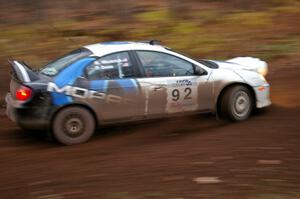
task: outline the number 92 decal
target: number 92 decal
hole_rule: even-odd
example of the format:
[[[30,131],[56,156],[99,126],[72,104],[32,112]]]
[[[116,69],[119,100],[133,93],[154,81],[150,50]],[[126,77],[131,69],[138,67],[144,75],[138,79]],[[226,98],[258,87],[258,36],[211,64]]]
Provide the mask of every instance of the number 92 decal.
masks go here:
[[[192,93],[192,89],[190,87],[186,87],[184,90],[184,98],[182,99],[187,100],[192,99],[191,95]],[[172,98],[173,96],[172,100],[174,101],[178,101],[180,98],[180,93],[179,89],[174,89],[172,92]]]
[[[168,85],[172,85],[167,89],[167,112],[173,113],[174,112],[178,112],[185,111],[194,110],[198,107],[197,100],[198,91],[197,90],[197,83],[189,80],[178,80],[173,83]]]

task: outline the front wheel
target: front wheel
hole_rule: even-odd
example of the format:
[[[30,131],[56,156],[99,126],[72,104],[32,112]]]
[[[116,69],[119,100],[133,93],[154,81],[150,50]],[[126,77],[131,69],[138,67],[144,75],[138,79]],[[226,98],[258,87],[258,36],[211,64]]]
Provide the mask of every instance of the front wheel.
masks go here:
[[[253,102],[254,104],[252,93],[247,87],[241,85],[239,86],[234,86],[225,91],[224,95],[221,98],[220,107],[219,105],[221,116],[224,118],[229,119],[233,121],[242,121],[248,119],[252,111],[253,107]]]
[[[53,120],[52,125],[52,129],[54,137],[61,143],[65,145],[71,145],[76,144],[83,143],[89,140],[93,134],[95,130],[95,120],[92,114],[87,109],[79,107],[68,107],[58,112],[58,113]]]

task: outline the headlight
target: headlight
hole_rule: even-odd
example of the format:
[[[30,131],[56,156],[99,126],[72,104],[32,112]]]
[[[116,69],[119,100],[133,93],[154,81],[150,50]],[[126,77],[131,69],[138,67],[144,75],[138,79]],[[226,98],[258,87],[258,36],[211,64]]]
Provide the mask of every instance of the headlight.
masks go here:
[[[259,78],[263,81],[266,82],[266,81],[265,77],[261,74],[259,74]]]
[[[268,71],[267,67],[261,67],[257,69],[257,72],[263,76],[266,76],[268,72]]]

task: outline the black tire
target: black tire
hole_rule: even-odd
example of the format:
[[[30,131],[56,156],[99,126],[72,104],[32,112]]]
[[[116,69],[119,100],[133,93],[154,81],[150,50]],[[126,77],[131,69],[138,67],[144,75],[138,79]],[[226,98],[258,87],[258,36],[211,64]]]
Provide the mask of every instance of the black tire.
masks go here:
[[[95,130],[95,126],[96,122],[92,114],[87,109],[80,107],[67,107],[58,112],[53,120],[52,125],[52,129],[54,137],[61,143],[65,145],[70,145],[83,143],[89,140],[93,134]]]
[[[248,119],[253,109],[253,104],[254,104],[252,92],[246,87],[241,85],[231,87],[224,91],[226,92],[221,96],[221,100],[219,105],[221,117],[224,119],[228,119],[232,121],[242,121]]]

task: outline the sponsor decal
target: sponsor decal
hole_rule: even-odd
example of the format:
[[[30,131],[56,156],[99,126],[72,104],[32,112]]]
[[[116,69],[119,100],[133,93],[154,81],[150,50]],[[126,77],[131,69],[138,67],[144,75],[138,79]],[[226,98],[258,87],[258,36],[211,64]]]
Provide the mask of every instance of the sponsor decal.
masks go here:
[[[189,86],[192,86],[192,81],[187,79],[182,79],[184,80],[176,80],[176,82],[172,83],[171,84],[172,87]]]
[[[124,104],[135,103],[135,101],[131,99],[126,98],[116,95],[109,94],[105,93],[78,87],[74,86],[66,85],[62,87],[58,87],[55,83],[51,82],[49,82],[47,87],[47,91],[51,92],[60,93],[70,96],[85,99],[96,99],[105,101],[107,103],[113,103]]]
[[[192,79],[179,79],[175,80],[169,80],[167,85],[171,85],[167,88],[167,104],[166,111],[170,113],[196,110],[198,106],[197,101],[198,94],[196,81]]]
[[[115,64],[124,63],[128,62],[128,59],[126,58],[122,58],[124,59],[116,59],[112,60],[114,59],[110,60],[103,60],[102,59],[101,64]]]

